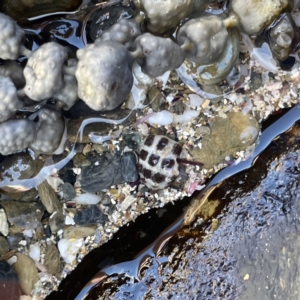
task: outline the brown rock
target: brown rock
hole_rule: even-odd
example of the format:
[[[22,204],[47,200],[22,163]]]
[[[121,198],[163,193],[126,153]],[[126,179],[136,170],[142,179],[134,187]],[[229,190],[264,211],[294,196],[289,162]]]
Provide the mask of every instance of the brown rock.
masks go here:
[[[30,294],[33,288],[35,283],[39,280],[37,269],[33,260],[29,257],[25,255],[18,252],[18,253],[14,254],[17,256],[17,261],[13,266],[14,269],[18,276],[19,281],[22,291],[26,294]]]
[[[53,213],[54,211],[61,212],[62,212],[62,207],[53,188],[49,185],[47,181],[42,182],[38,187],[37,186],[40,197],[41,200],[46,209],[49,213]]]
[[[232,112],[227,115],[227,118],[223,118],[217,117],[211,126],[211,134],[208,136],[204,136],[202,140],[202,149],[195,147],[191,150],[193,160],[204,163],[204,167],[208,169],[218,164],[227,156],[232,155],[239,151],[245,150],[250,145],[254,143],[258,136],[259,130],[259,125],[255,118],[247,114],[245,115],[240,112]]]
[[[67,239],[78,239],[93,235],[95,234],[97,227],[95,226],[86,226],[78,227],[73,226],[66,228],[64,231],[63,237]]]
[[[48,247],[44,260],[44,264],[46,267],[49,273],[53,274],[53,275],[59,272],[60,272],[61,267],[60,263],[60,259],[59,252],[56,246],[52,244]]]

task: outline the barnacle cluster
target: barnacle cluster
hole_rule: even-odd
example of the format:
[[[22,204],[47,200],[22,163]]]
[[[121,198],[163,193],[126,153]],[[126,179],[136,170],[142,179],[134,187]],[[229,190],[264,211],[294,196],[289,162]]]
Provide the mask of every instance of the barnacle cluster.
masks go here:
[[[46,42],[34,51],[28,50],[24,45],[25,31],[10,17],[0,13],[0,57],[3,61],[0,66],[0,135],[5,137],[0,141],[0,153],[5,156],[30,147],[38,153],[50,154],[55,152],[59,146],[65,130],[65,123],[59,108],[68,110],[80,99],[94,111],[104,111],[116,109],[124,102],[131,92],[134,80],[132,66],[138,64],[145,75],[151,78],[162,76],[166,71],[178,69],[179,74],[189,74],[188,83],[192,81],[197,85],[208,85],[217,84],[226,79],[236,63],[239,55],[240,36],[239,32],[255,38],[264,30],[268,32],[268,41],[275,59],[284,60],[289,56],[297,28],[290,14],[293,3],[288,0],[248,0],[232,0],[223,12],[211,14],[206,8],[213,3],[222,3],[222,1],[196,0],[160,0],[156,1],[144,0],[133,0],[130,5],[135,5],[138,12],[136,16],[131,18],[119,18],[115,23],[98,35],[97,40],[77,50],[76,56],[66,47],[55,41]],[[26,111],[26,107],[36,102],[45,104],[49,98],[57,102],[56,109],[45,107],[26,118],[14,116],[19,111]],[[20,56],[25,56],[27,60],[25,67],[15,61]],[[145,175],[147,169],[143,168],[141,175],[147,181],[151,180]],[[171,176],[176,178],[177,171]]]

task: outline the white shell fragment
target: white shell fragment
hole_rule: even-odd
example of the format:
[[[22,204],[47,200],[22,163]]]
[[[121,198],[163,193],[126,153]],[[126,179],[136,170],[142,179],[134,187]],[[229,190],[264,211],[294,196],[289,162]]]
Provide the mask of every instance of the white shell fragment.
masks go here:
[[[71,264],[76,258],[76,256],[83,244],[83,239],[66,239],[62,238],[58,243],[58,249],[60,253],[60,254],[66,263]]]
[[[6,214],[4,210],[5,209],[0,209],[0,232],[5,236],[9,235],[8,234],[8,230],[9,230]]]

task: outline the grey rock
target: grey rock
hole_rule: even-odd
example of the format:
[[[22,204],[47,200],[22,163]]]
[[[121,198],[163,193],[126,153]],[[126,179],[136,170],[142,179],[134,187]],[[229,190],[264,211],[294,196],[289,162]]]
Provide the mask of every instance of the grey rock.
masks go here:
[[[54,275],[59,272],[60,272],[61,268],[60,261],[60,257],[59,252],[56,246],[52,244],[48,247],[46,254],[45,253],[44,263],[49,273]]]
[[[134,182],[138,179],[138,175],[136,157],[134,153],[130,152],[125,152],[121,157],[115,157],[108,153],[98,157],[97,164],[94,164],[88,167],[82,168],[82,171],[79,177],[79,182],[81,186],[81,189],[87,192],[97,192],[109,187],[109,186],[118,184],[126,182]]]
[[[101,212],[97,207],[96,205],[92,205],[87,208],[79,212],[75,215],[74,220],[77,225],[89,225],[100,224],[104,225],[105,223],[108,219],[108,217]]]
[[[24,235],[21,233],[16,233],[18,234],[8,235],[7,237],[7,241],[9,245],[9,248],[14,249],[12,248],[16,248],[20,245],[18,245],[20,241],[24,239]]]
[[[53,213],[54,211],[61,212],[62,212],[62,208],[60,203],[55,192],[51,186],[50,186],[46,180],[43,182],[37,187],[40,197],[41,200],[46,209],[49,213]]]
[[[64,231],[63,237],[67,239],[78,239],[94,235],[96,231],[97,227],[95,226],[83,226],[79,227],[71,226],[67,228]]]
[[[136,134],[125,134],[127,135],[123,135],[123,142],[122,140],[121,146],[126,146],[135,151],[137,151],[141,143],[141,139],[140,135]]]
[[[107,135],[109,131],[113,129],[114,125],[105,123],[93,123],[86,126],[83,131],[83,136],[82,140],[77,139],[78,131],[84,119],[82,118],[80,119],[73,119],[69,121],[67,130],[68,134],[67,138],[70,142],[74,143],[76,141],[82,143],[89,143],[91,142],[88,136],[89,132],[96,132],[100,135]],[[130,114],[132,110],[126,109],[124,110],[118,110],[112,113],[108,113],[104,116],[98,115],[101,117],[113,120],[119,120],[124,118],[129,115],[129,116],[121,125],[127,126],[134,123],[136,119],[135,113]]]
[[[262,81],[261,74],[255,73],[257,72],[252,72],[251,76],[250,85],[250,89],[253,91],[255,91],[262,86]]]
[[[162,103],[165,103],[165,98],[163,94],[160,91],[157,86],[154,85],[149,89],[148,94],[148,99],[151,104],[150,105],[154,112],[157,112],[161,109],[159,109]]]
[[[66,200],[71,200],[75,198],[76,197],[76,193],[74,188],[71,184],[67,182],[60,186],[60,189],[63,193],[65,201]]]
[[[57,213],[52,214],[50,218],[49,219],[49,225],[52,232],[52,233],[56,233],[60,230],[64,228],[65,224],[65,218],[63,214],[59,212]]]
[[[32,290],[34,286],[34,285],[39,279],[37,269],[33,260],[29,257],[25,255],[20,253],[16,253],[17,258],[17,262],[13,265],[13,267],[18,276],[18,277],[22,291],[26,294],[30,295]]]
[[[202,149],[195,147],[190,151],[194,161],[200,162],[204,163],[204,168],[210,168],[219,163],[226,157],[234,154],[238,151],[245,150],[250,145],[254,143],[258,136],[259,130],[259,125],[255,118],[247,114],[245,115],[240,112],[233,112],[228,114],[226,119],[217,117],[211,126],[211,134],[208,136],[204,136],[202,140]]]
[[[11,225],[15,225],[20,228],[27,229],[38,228],[41,224],[41,219],[44,212],[43,204],[39,203],[29,203],[17,201],[0,201],[0,205],[4,208],[8,220]]]
[[[9,245],[5,237],[0,236],[0,255],[2,255],[6,253],[9,249]]]

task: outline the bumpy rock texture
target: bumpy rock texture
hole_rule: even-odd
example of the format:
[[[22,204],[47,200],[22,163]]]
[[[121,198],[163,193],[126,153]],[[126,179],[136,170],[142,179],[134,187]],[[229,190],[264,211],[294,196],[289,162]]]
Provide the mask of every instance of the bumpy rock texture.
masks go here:
[[[179,30],[177,34],[177,40],[184,50],[186,54],[187,58],[197,63],[208,63],[213,61],[221,54],[224,49],[226,42],[228,38],[228,33],[222,21],[222,19],[216,16],[207,16],[193,19],[192,19],[185,23]]]
[[[12,81],[9,77],[6,77],[0,76],[0,122],[2,122],[10,118],[19,108],[23,106],[23,103],[19,100],[17,95],[17,91]]]
[[[130,92],[133,82],[133,76],[131,70],[131,58],[125,46],[115,42],[107,42],[99,44],[98,43],[89,45],[84,48],[77,51],[77,56],[79,60],[76,72],[76,78],[78,82],[78,96],[91,108],[97,111],[104,110],[110,110],[114,109],[124,102],[125,99]]]
[[[26,119],[19,119],[17,120],[9,120],[5,122],[0,124],[0,136],[2,137],[0,141],[0,153],[3,155],[9,155],[17,152],[26,148],[34,141],[36,129],[36,125],[33,121]]]
[[[240,24],[242,28],[247,34],[252,35],[256,35],[260,33],[265,28],[272,23],[289,4],[289,0],[266,0],[262,2],[261,0],[252,0],[248,1],[240,0],[233,0],[230,4],[231,9],[237,16]]]
[[[46,108],[42,108],[38,113],[39,119],[37,123],[37,132],[36,137],[33,143],[29,146],[38,153],[48,154],[52,154],[57,150],[60,145],[65,129],[65,123],[59,111],[54,111]]]
[[[0,13],[0,58],[5,60],[10,59],[10,60],[14,60],[18,58],[20,54],[20,47],[25,35],[24,31],[19,27],[15,21],[8,16],[4,15],[5,14]]]
[[[28,61],[24,70],[24,75],[26,80],[26,84],[24,90],[26,95],[33,100],[38,101],[52,97],[54,93],[62,87],[63,83],[63,66],[67,58],[67,49],[64,47],[54,42],[51,42],[44,44],[37,49],[28,60]]]
[[[141,146],[140,152],[139,163],[139,172],[142,180],[145,184],[150,190],[158,190],[163,189],[168,186],[172,182],[179,176],[179,166],[176,159],[179,157],[182,151],[182,148],[180,144],[164,136],[156,135],[148,135]]]
[[[146,33],[136,39],[134,43],[136,49],[133,55],[135,55],[138,63],[141,67],[143,72],[151,77],[157,77],[163,75],[166,71],[174,69],[179,67],[185,59],[185,55],[181,48],[169,38],[165,38],[157,37],[149,33]]]
[[[147,25],[147,29],[151,32],[157,34],[165,33],[164,32],[177,26],[181,20],[188,16],[192,12],[194,5],[194,1],[190,0],[176,0],[178,1],[170,0],[157,0],[153,2],[152,0],[135,0],[133,1],[137,8],[145,13]]]
[[[125,19],[120,19],[119,21],[110,27],[101,34],[95,41],[95,43],[97,43],[105,41],[112,41],[117,42],[124,45],[129,49],[132,48],[132,45],[134,41],[141,33],[140,26],[135,20]]]

